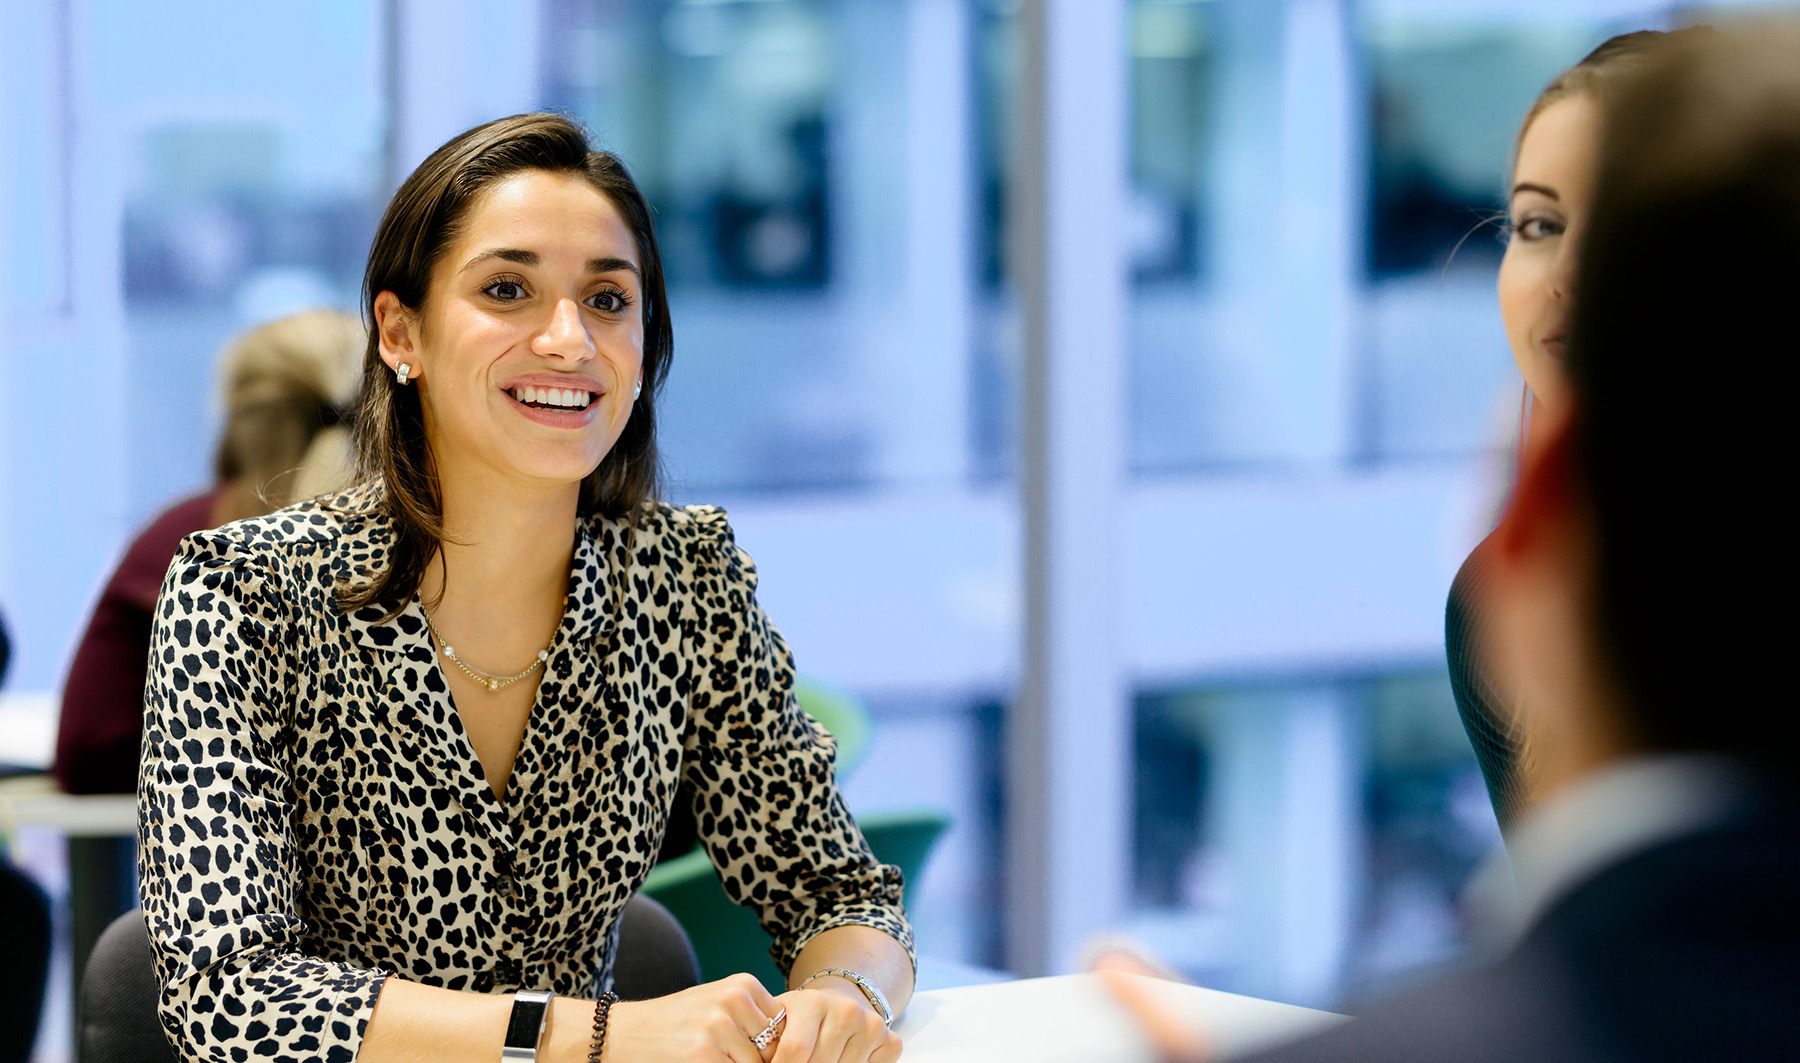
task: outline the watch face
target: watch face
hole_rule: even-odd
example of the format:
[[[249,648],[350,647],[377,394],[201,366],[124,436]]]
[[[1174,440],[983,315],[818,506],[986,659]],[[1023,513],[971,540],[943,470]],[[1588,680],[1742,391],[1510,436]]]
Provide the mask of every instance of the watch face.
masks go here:
[[[504,1060],[534,1060],[552,994],[544,991],[522,991],[515,994],[502,1055]]]

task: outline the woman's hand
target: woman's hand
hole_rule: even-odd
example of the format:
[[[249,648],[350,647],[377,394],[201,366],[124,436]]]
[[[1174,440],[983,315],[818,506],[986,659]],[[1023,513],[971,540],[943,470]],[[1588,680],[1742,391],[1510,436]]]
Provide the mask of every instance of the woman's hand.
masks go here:
[[[776,998],[777,1005],[786,1009],[786,1020],[779,1029],[780,1039],[764,1055],[769,1063],[893,1063],[900,1058],[902,1044],[898,1036],[885,1027],[881,1019],[854,984],[830,975],[813,981],[808,988],[792,990]]]
[[[736,974],[677,993],[647,1001],[619,1002],[611,1006],[603,1058],[608,1063],[764,1063],[769,1054],[756,1049],[751,1039],[763,1030],[782,1007],[753,975]],[[792,1029],[792,1004],[782,1030]]]

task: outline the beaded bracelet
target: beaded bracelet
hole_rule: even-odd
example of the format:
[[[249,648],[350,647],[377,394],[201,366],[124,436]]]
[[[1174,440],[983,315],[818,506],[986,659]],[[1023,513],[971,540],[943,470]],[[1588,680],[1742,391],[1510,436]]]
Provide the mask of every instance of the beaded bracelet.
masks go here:
[[[596,1000],[593,1031],[588,1056],[588,1063],[601,1063],[607,1028],[610,1007],[619,1000],[618,993],[608,990]]]

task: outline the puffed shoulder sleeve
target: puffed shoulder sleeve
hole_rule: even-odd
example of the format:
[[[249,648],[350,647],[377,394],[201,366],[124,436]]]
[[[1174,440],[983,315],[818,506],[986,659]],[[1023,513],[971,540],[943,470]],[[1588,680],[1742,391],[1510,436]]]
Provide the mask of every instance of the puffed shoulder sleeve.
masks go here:
[[[693,507],[696,535],[689,548],[697,650],[688,663],[693,671],[685,775],[692,790],[699,833],[733,901],[753,907],[773,940],[771,954],[781,971],[788,971],[805,942],[822,931],[845,925],[868,925],[890,934],[913,956],[913,936],[902,907],[903,882],[899,869],[876,861],[834,783],[835,740],[802,710],[793,694],[795,669],[790,649],[757,603],[754,563],[736,544],[723,512],[712,507]]]
[[[299,866],[292,817],[289,752],[298,629],[284,605],[269,554],[228,530],[190,535],[177,554],[156,604],[146,692],[146,724],[139,780],[140,892],[161,987],[159,1010],[164,1027],[182,1058],[226,1063],[259,1058],[353,1060],[385,974],[304,955],[296,900]]]

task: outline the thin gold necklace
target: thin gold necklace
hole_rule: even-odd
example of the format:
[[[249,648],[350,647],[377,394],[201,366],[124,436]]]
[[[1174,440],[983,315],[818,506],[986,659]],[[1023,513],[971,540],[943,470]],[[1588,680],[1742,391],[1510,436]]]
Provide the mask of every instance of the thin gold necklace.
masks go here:
[[[545,664],[549,656],[549,648],[539,651],[536,659],[525,669],[511,676],[500,676],[481,671],[466,663],[442,637],[436,628],[429,613],[421,609],[427,621],[428,628],[444,656],[491,692],[499,690],[527,677]]]

